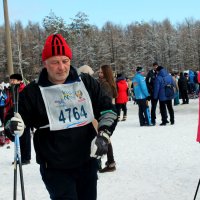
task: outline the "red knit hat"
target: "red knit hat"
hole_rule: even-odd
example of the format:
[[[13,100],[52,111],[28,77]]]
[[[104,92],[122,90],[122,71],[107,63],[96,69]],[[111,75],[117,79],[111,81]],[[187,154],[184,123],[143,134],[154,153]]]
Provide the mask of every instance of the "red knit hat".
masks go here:
[[[49,36],[48,36],[45,43],[42,53],[42,61],[44,61],[50,57],[55,56],[64,55],[70,58],[71,60],[72,56],[72,52],[70,48],[61,34],[53,34]]]

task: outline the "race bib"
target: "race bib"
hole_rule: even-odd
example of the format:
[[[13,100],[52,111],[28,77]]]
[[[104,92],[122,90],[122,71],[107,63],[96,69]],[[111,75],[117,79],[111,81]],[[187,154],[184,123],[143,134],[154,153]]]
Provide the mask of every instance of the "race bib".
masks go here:
[[[82,81],[73,83],[65,84],[61,84],[48,87],[41,87],[40,85],[40,88],[45,105],[49,121],[50,130],[59,130],[83,126],[93,121],[94,117],[91,101],[91,100],[87,91]]]

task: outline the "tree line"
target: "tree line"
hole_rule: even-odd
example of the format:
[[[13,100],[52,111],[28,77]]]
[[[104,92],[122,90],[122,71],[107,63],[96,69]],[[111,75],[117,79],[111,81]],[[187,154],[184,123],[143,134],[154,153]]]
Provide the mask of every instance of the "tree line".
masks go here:
[[[153,21],[149,22],[134,22],[125,26],[118,25],[111,22],[106,22],[102,28],[89,24],[88,16],[84,13],[80,12],[67,24],[63,18],[56,16],[52,11],[43,20],[42,26],[37,23],[30,22],[24,28],[20,20],[11,25],[11,34],[13,57],[14,73],[19,73],[23,72],[24,77],[29,80],[36,78],[42,67],[41,54],[46,37],[50,34],[55,33],[61,33],[66,39],[73,52],[72,66],[77,67],[86,64],[92,67],[94,71],[98,70],[101,65],[106,64],[110,64],[117,73],[124,73],[128,76],[132,76],[134,69],[138,66],[143,66],[147,72],[151,67],[153,62],[157,61],[161,65],[167,68],[171,72],[178,72],[189,69],[196,71],[200,69],[200,20],[185,19],[184,22],[174,25],[167,19],[160,22]],[[8,77],[7,72],[7,64],[5,40],[5,29],[3,24],[0,28],[0,82],[4,80]]]

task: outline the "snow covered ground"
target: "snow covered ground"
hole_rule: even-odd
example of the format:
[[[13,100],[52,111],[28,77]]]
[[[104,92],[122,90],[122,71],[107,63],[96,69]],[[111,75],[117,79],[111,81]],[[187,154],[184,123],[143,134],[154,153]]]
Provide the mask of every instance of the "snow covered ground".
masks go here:
[[[131,102],[128,103],[128,119],[124,122],[119,122],[112,138],[115,158],[117,165],[117,170],[114,172],[99,174],[98,187],[98,200],[193,200],[198,181],[200,177],[200,144],[196,142],[196,138],[198,115],[198,99],[190,100],[190,104],[175,106],[175,125],[159,126],[161,114],[157,113],[157,125],[153,127],[140,127],[138,120],[138,107]],[[48,200],[49,196],[41,179],[39,172],[39,165],[36,164],[34,151],[32,151],[32,159],[30,165],[23,166],[26,200]],[[11,200],[13,195],[13,168],[12,164],[14,151],[12,143],[9,150],[6,146],[0,148],[0,200]],[[18,184],[18,199],[21,199],[20,184]],[[200,200],[200,190],[197,196],[197,200]],[[105,157],[102,162],[106,161]]]

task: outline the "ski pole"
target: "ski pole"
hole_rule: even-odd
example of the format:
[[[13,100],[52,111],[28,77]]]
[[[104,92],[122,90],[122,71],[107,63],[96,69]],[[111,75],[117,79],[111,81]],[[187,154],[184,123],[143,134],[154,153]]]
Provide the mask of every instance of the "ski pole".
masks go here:
[[[21,159],[21,153],[20,148],[19,135],[17,134],[15,134],[15,138],[14,145],[15,143],[14,160],[14,186],[13,199],[16,200],[17,188],[17,165],[19,165],[20,179],[21,184],[22,200],[25,200],[25,193],[24,186],[23,173]],[[18,105],[19,93],[19,89],[18,91],[19,86],[20,85],[16,84],[11,87],[12,88],[13,102],[14,112],[17,113],[18,113]]]
[[[196,200],[196,198],[198,191],[200,183],[200,179],[199,178],[198,184],[196,190],[195,195],[193,200]]]

